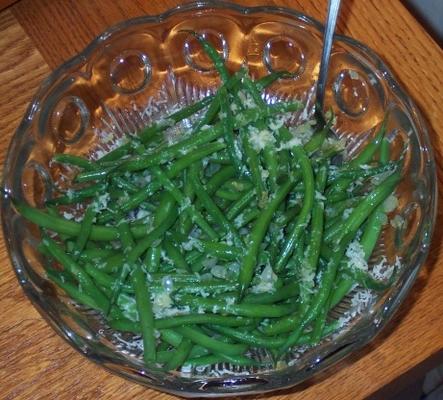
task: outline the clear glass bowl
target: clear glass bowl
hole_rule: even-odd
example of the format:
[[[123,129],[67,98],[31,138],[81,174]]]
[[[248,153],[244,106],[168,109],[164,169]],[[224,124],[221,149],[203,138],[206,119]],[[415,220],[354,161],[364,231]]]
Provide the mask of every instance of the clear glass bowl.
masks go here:
[[[351,294],[332,311],[333,316],[344,316],[349,322],[340,332],[330,336],[317,346],[297,349],[287,355],[287,363],[276,368],[239,368],[221,364],[197,370],[167,373],[146,370],[143,366],[136,337],[117,335],[109,329],[97,313],[76,304],[45,278],[42,258],[35,249],[39,236],[38,229],[18,215],[11,205],[11,197],[22,199],[37,207],[50,197],[54,185],[70,179],[71,171],[51,163],[52,154],[62,152],[93,157],[109,149],[115,140],[139,129],[164,115],[173,108],[189,104],[214,91],[221,81],[194,39],[183,30],[193,30],[204,34],[222,53],[230,70],[237,70],[245,63],[254,79],[274,70],[288,70],[294,74],[293,78],[280,80],[266,90],[266,101],[296,98],[306,103],[300,119],[312,112],[321,48],[322,24],[293,10],[270,7],[247,8],[223,2],[199,1],[178,7],[158,16],[147,16],[124,22],[111,28],[96,39],[81,53],[54,71],[38,90],[11,143],[4,170],[4,194],[1,205],[3,229],[13,266],[24,290],[35,306],[57,332],[82,354],[113,372],[159,390],[186,396],[212,396],[263,392],[292,386],[310,377],[365,345],[382,329],[407,294],[427,254],[436,213],[435,168],[427,132],[419,111],[377,55],[365,46],[347,37],[338,37],[333,49],[325,102],[337,115],[336,134],[346,139],[349,154],[354,154],[371,138],[383,119],[386,110],[390,110],[388,127],[392,158],[396,158],[405,150],[404,179],[397,190],[398,206],[388,217],[400,216],[400,224],[387,224],[370,261],[371,267],[384,256],[391,264],[400,256],[401,266],[396,283],[387,291],[373,298],[360,313],[355,312]],[[253,356],[262,359],[268,356],[258,350]],[[109,133],[113,133],[114,141],[109,142]]]

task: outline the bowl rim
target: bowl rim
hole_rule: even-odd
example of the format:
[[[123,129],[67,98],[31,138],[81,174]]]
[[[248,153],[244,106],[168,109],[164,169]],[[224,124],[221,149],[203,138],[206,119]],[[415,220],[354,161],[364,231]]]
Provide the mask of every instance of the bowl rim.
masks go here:
[[[97,46],[106,41],[113,35],[130,26],[162,22],[173,15],[188,11],[208,8],[221,9],[225,8],[234,10],[244,15],[248,15],[262,12],[267,13],[293,16],[315,27],[320,33],[324,33],[324,25],[316,19],[296,10],[286,7],[262,5],[249,7],[223,0],[192,0],[155,15],[144,15],[124,20],[112,25],[94,38],[84,49],[61,64],[55,69],[41,82],[31,100],[19,125],[12,136],[5,158],[4,169],[7,167],[13,143],[23,135],[31,120],[34,113],[38,111],[39,100],[45,94],[45,90],[60,78],[67,71],[71,68],[86,61]],[[421,112],[415,103],[398,83],[390,68],[375,51],[361,42],[345,35],[335,34],[334,41],[343,42],[357,48],[365,53],[376,62],[378,68],[384,72],[384,77],[389,83],[391,87],[417,119],[422,131],[431,164],[435,171],[435,161],[430,141],[427,127]],[[2,188],[4,179],[2,177]]]
[[[257,13],[267,13],[294,17],[316,28],[321,34],[324,30],[324,25],[317,20],[298,11],[286,7],[266,6],[256,6],[248,7],[222,0],[198,0],[179,5],[156,15],[145,15],[125,20],[113,25],[94,38],[83,50],[60,65],[45,78],[39,86],[28,106],[23,118],[12,137],[6,154],[3,171],[8,172],[11,164],[11,159],[15,147],[19,146],[33,119],[34,114],[38,112],[40,107],[40,101],[44,96],[47,89],[67,72],[74,67],[86,62],[95,49],[114,35],[132,26],[153,23],[160,23],[172,16],[188,11],[193,11],[207,9],[231,9],[242,15],[249,15]],[[425,148],[424,156],[427,166],[427,171],[430,175],[430,191],[431,195],[429,204],[430,216],[430,225],[427,230],[427,234],[431,237],[434,229],[437,210],[437,191],[435,163],[427,127],[420,111],[413,101],[398,83],[390,69],[377,53],[361,42],[344,35],[336,35],[335,40],[351,46],[366,54],[382,73],[391,88],[405,106],[410,114],[416,130],[422,133],[421,139]],[[5,218],[5,211],[12,205],[8,190],[5,185],[6,172],[2,178],[1,215],[4,238],[9,256],[20,284],[33,305],[56,332],[80,353],[97,362],[96,358],[81,350],[52,316],[43,309],[39,297],[26,279],[21,276],[21,265],[19,261],[12,253],[11,239],[7,236],[7,226]],[[403,301],[414,281],[429,252],[429,242],[421,244],[416,264],[408,273],[407,279],[393,300],[383,303],[389,305],[380,325],[373,326],[369,334],[370,339],[363,342],[359,341],[350,344],[352,351],[357,350],[374,338],[390,320],[397,309],[395,305]],[[344,358],[347,353],[341,354],[341,349],[323,364],[326,369]],[[135,380],[133,376],[109,365],[102,365],[111,372]],[[183,396],[188,394],[149,383],[155,389]],[[302,379],[270,390],[281,389],[294,386],[304,380]],[[263,393],[263,391],[231,392],[236,395],[243,394]],[[138,378],[137,382],[148,384],[142,378]],[[214,393],[208,392],[198,394],[214,396]],[[215,396],[225,395],[218,392]],[[305,379],[313,375],[308,373]],[[191,393],[187,395],[196,395],[196,393]]]

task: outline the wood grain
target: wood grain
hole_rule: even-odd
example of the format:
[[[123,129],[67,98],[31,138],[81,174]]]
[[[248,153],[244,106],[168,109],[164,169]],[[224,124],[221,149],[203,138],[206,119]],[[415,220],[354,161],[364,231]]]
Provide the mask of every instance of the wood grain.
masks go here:
[[[8,7],[17,1],[18,0],[0,0],[0,11]]]
[[[129,0],[122,2],[103,0],[22,0],[0,14],[0,84],[3,90],[0,99],[0,161],[3,161],[9,140],[19,122],[28,102],[39,83],[53,68],[82,50],[95,36],[114,23],[143,14],[156,14],[180,3],[173,0]],[[110,374],[79,355],[52,331],[24,296],[12,272],[3,241],[0,242],[0,365],[1,399],[171,399],[175,397],[149,390]],[[430,359],[443,349],[443,255],[441,249],[442,237],[438,228],[434,236],[431,253],[411,293],[385,331],[369,346],[311,381],[290,390],[265,396],[251,396],[250,399],[268,398],[275,400],[304,399],[333,400],[365,398],[421,363]],[[443,52],[397,0],[382,2],[374,0],[362,1],[344,1],[338,30],[364,42],[377,50],[424,112],[431,129],[431,137],[436,154],[439,181],[443,181],[443,110],[441,106],[443,77]],[[321,20],[325,15],[324,2],[280,0],[266,3],[296,8]],[[246,5],[259,5],[264,1],[241,1]],[[437,227],[443,224],[443,213],[439,211]]]

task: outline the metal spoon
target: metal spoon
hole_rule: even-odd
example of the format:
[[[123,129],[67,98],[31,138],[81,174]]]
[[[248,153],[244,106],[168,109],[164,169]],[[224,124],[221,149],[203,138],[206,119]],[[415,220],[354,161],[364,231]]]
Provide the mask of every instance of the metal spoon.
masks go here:
[[[341,0],[328,0],[328,13],[324,31],[322,55],[321,57],[320,68],[317,86],[316,97],[316,101],[321,115],[323,112],[324,103],[326,80],[327,80],[329,65],[331,51],[334,37],[334,33],[338,15],[341,2]]]

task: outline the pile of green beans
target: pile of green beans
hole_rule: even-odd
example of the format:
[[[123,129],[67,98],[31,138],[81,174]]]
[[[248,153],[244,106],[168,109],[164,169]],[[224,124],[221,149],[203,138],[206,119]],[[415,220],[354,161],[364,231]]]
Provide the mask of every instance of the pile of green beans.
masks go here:
[[[145,365],[168,370],[224,362],[245,366],[261,366],[251,355],[256,348],[265,348],[277,359],[295,346],[317,343],[337,328],[336,322],[327,319],[328,312],[357,285],[374,290],[385,290],[392,282],[377,281],[366,271],[353,269],[345,251],[356,240],[368,261],[387,219],[383,203],[395,190],[401,178],[401,161],[390,161],[385,119],[369,144],[353,159],[347,160],[340,141],[331,136],[332,116],[328,122],[310,121],[307,135],[302,135],[290,123],[304,107],[298,100],[266,105],[263,90],[283,75],[275,72],[255,82],[244,68],[231,75],[217,52],[200,35],[194,34],[220,74],[221,86],[215,94],[153,123],[126,143],[96,161],[74,155],[60,154],[54,156],[55,162],[74,166],[78,171],[69,190],[58,192],[42,210],[15,200],[15,207],[21,215],[41,228],[42,239],[38,248],[44,257],[48,277],[77,302],[101,312],[112,329],[142,335]],[[184,128],[181,138],[168,138],[168,129],[179,125],[186,117],[194,121],[191,129]]]

